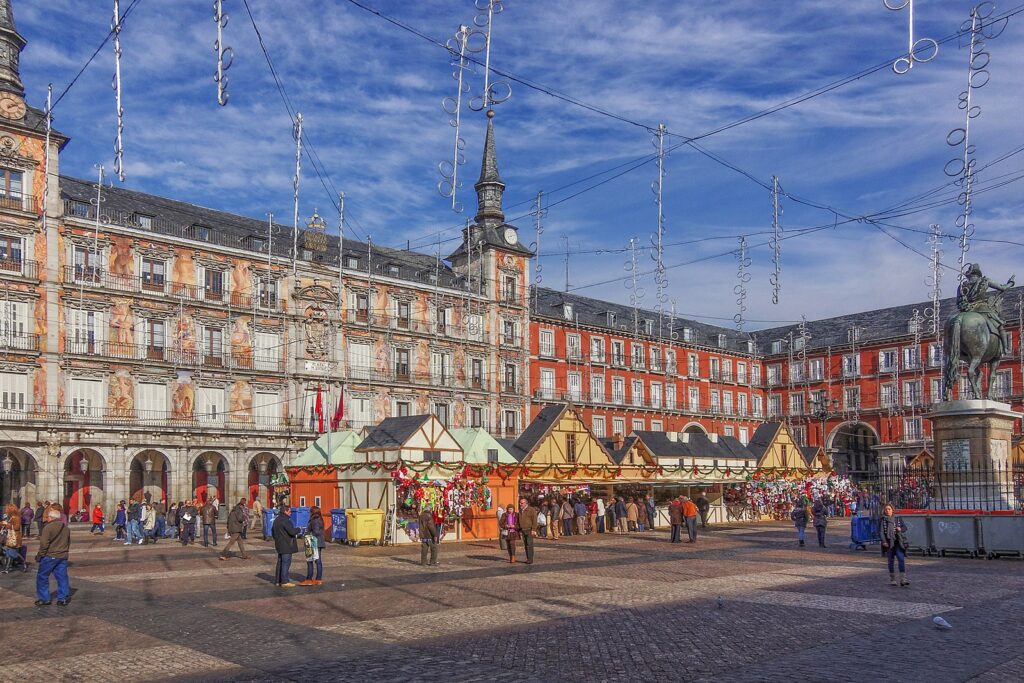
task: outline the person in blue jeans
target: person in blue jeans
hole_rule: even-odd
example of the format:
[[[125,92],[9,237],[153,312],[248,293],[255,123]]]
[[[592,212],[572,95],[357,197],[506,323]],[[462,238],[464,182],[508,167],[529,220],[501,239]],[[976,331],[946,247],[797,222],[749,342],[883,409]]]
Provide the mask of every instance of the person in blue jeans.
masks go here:
[[[894,507],[890,504],[886,504],[883,511],[883,515],[880,521],[880,535],[882,551],[887,560],[891,586],[909,586],[909,581],[906,577],[906,570],[905,563],[907,543],[905,538],[906,526],[902,518],[896,517]],[[897,583],[894,562],[898,564],[899,574],[899,580]]]
[[[39,548],[36,555],[38,567],[36,585],[37,599],[34,604],[38,606],[51,605],[50,582],[50,574],[54,576],[57,582],[57,606],[66,606],[70,598],[70,588],[67,568],[70,545],[70,531],[67,525],[61,521],[61,510],[55,506],[47,509],[44,514],[45,524],[39,540]]]
[[[799,547],[805,546],[805,533],[808,522],[808,514],[804,503],[801,499],[796,504],[790,515],[798,534]]]
[[[274,520],[271,534],[278,557],[275,575],[275,584],[280,587],[292,587],[297,585],[288,578],[293,554],[299,551],[296,540],[301,534],[294,526],[290,517],[291,507],[286,504],[282,504],[277,515]]]

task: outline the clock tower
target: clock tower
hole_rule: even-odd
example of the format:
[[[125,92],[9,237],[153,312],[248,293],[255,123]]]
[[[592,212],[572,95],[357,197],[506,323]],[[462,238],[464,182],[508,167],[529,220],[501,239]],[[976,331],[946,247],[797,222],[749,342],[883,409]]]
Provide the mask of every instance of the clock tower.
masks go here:
[[[16,30],[11,0],[0,0],[0,116],[13,120],[20,120],[25,116],[24,90],[20,75],[20,55],[27,42]]]

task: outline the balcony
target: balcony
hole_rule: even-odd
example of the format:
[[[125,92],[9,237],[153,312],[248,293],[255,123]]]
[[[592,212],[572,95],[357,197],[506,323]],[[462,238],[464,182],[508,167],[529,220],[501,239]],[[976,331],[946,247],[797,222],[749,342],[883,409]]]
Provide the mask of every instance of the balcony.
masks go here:
[[[604,352],[597,352],[591,351],[590,356],[590,363],[603,364],[606,362],[605,359],[606,358]]]
[[[77,409],[66,406],[48,405],[29,405],[24,410],[10,409],[0,409],[0,419],[28,423],[39,423],[45,426],[83,424],[106,426],[113,428],[137,428],[150,429],[155,428],[227,431],[263,432],[272,433],[288,432],[313,433],[316,429],[301,419],[228,413],[212,418],[198,415],[182,416],[166,411],[114,408],[103,406]]]
[[[283,372],[285,362],[280,358],[248,354],[232,354],[228,352],[206,353],[199,351],[176,349],[164,346],[131,344],[99,340],[81,340],[67,339],[65,343],[65,353],[71,355],[94,356],[135,361],[146,361],[161,362],[179,366],[204,367],[259,371],[264,372]]]
[[[33,260],[27,260],[19,258],[11,259],[0,259],[0,276],[19,276],[27,279],[39,281],[39,263]]]
[[[372,367],[358,366],[349,365],[347,375],[348,379],[354,382],[392,384],[396,383],[430,387],[462,388],[481,391],[490,391],[490,382],[483,377],[469,378],[460,377],[454,373],[416,372],[410,369],[409,365],[400,364],[391,369],[380,371]]]
[[[612,356],[611,363],[613,366],[620,367],[626,367],[625,357],[624,354],[613,354]]]
[[[37,214],[40,213],[40,207],[36,197],[29,195],[25,195],[18,193],[12,193],[10,194],[0,194],[0,209],[18,211]]]
[[[549,358],[555,358],[555,350],[553,345],[549,345],[541,344],[539,347],[538,355],[542,357]]]
[[[519,386],[518,382],[503,381],[501,384],[501,393],[510,394],[520,394]]]
[[[521,335],[516,334],[511,334],[506,332],[501,334],[500,339],[500,345],[503,347],[520,349],[522,345]]]
[[[0,349],[8,351],[15,351],[38,352],[40,349],[40,339],[39,335],[31,334],[14,334],[0,333]]]

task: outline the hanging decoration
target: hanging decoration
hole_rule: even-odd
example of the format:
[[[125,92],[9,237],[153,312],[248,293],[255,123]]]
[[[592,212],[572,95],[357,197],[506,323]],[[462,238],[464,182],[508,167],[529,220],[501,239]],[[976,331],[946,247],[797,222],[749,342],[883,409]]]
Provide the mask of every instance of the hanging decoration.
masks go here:
[[[634,336],[638,336],[640,327],[639,316],[639,308],[646,293],[644,288],[640,286],[639,278],[640,272],[637,261],[636,248],[636,238],[631,238],[629,244],[629,251],[630,255],[629,260],[625,263],[624,268],[629,274],[628,278],[624,282],[625,286],[630,292],[629,300],[632,308],[633,322],[633,332]]]
[[[742,234],[739,238],[739,245],[736,253],[738,262],[737,271],[737,277],[738,281],[734,289],[738,311],[734,316],[734,320],[737,330],[742,332],[746,321],[744,315],[747,308],[746,304],[747,294],[746,284],[751,281],[751,274],[748,272],[751,264],[746,237]]]
[[[454,140],[452,160],[440,162],[438,167],[442,178],[438,183],[438,191],[444,197],[451,199],[452,210],[458,213],[462,212],[463,206],[457,199],[457,191],[461,184],[458,178],[459,167],[465,163],[465,141],[461,136],[461,113],[463,102],[463,96],[471,88],[464,78],[467,51],[478,52],[479,48],[473,49],[469,47],[470,30],[468,26],[461,25],[453,38],[449,39],[446,44],[451,57],[452,77],[457,82],[457,91],[455,97],[447,97],[442,100],[442,108],[449,116],[449,123],[454,129]]]
[[[471,31],[471,37],[479,35],[483,37],[484,66],[484,87],[480,96],[472,98],[468,106],[475,111],[491,110],[494,105],[504,102],[511,96],[511,86],[505,81],[491,81],[490,55],[491,51],[493,22],[494,16],[504,11],[502,0],[475,0],[475,8],[479,11],[472,21],[478,30]],[[481,50],[471,50],[477,52]]]
[[[942,252],[941,248],[942,240],[941,230],[939,224],[930,224],[929,244],[931,252],[930,259],[931,268],[926,282],[928,282],[931,304],[925,311],[924,316],[930,323],[930,334],[938,340],[941,332],[942,321],[941,310],[941,300]]]
[[[845,505],[854,499],[854,486],[848,477],[832,474],[802,478],[798,476],[788,476],[783,472],[758,471],[749,476],[740,498],[756,514],[777,519],[786,519],[794,504],[799,501],[809,504],[827,497],[837,504]],[[735,492],[729,495],[736,498]]]
[[[657,210],[657,217],[656,232],[652,240],[653,251],[651,256],[655,263],[655,275],[656,293],[655,310],[658,314],[659,320],[659,338],[661,337],[663,324],[664,305],[668,302],[666,269],[664,262],[664,233],[665,221],[663,208],[665,167],[664,163],[666,154],[664,142],[667,131],[665,124],[660,123],[653,139],[653,143],[657,151],[657,166],[658,178],[651,184]]]
[[[122,104],[121,71],[121,59],[122,51],[120,37],[122,27],[119,0],[113,0],[113,14],[111,28],[113,36],[114,63],[115,69],[112,84],[115,94],[115,100],[117,124],[115,142],[115,156],[114,167],[115,173],[120,181],[124,182],[126,178],[124,167],[123,128],[123,118],[124,110]]]
[[[905,0],[900,4],[890,4],[889,0],[883,0],[885,7],[893,11],[908,10],[908,50],[906,55],[895,60],[892,65],[893,71],[897,74],[904,74],[911,70],[915,63],[925,63],[934,59],[938,51],[938,43],[930,38],[921,38],[915,41],[914,34],[914,0]]]
[[[781,285],[781,244],[783,237],[783,231],[780,221],[782,210],[779,199],[780,189],[779,181],[777,176],[772,176],[772,188],[771,192],[772,206],[772,234],[769,240],[769,245],[773,252],[773,271],[770,277],[770,281],[772,288],[772,304],[778,304]]]
[[[223,30],[227,25],[230,16],[223,11],[223,0],[214,0],[214,15],[216,26],[216,39],[214,45],[214,50],[217,55],[217,65],[214,78],[217,88],[217,104],[223,107],[227,105],[229,97],[228,92],[228,82],[227,71],[233,63],[233,48],[224,46]]]

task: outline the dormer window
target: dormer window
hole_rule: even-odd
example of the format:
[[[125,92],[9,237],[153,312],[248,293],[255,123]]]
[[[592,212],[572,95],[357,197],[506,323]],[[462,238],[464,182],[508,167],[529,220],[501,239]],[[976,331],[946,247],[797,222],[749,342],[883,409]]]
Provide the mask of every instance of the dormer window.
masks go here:
[[[211,229],[208,227],[200,225],[191,225],[186,230],[186,237],[200,241],[209,242],[211,237]]]
[[[693,342],[694,335],[693,334],[693,329],[689,327],[683,327],[683,333],[682,337],[684,342]]]
[[[137,227],[148,230],[152,229],[154,216],[142,214],[135,214],[133,217],[133,222]]]
[[[76,200],[72,200],[67,203],[67,211],[68,215],[81,218],[88,218],[90,211],[90,205],[86,202]]]
[[[782,348],[783,344],[782,339],[773,341],[771,346],[771,350],[773,354],[778,354],[782,352]]]
[[[607,312],[607,326],[614,328],[616,323],[616,316],[614,312]]]
[[[568,303],[563,305],[563,316],[565,320],[572,321],[573,319],[573,305]]]
[[[359,269],[359,258],[351,255],[346,257],[345,263],[345,267],[351,269]]]
[[[654,321],[649,319],[644,320],[644,329],[646,335],[653,335],[653,325]]]
[[[400,274],[400,266],[396,264],[387,264],[387,275],[394,277],[398,277]]]
[[[746,344],[747,352],[750,354],[754,354],[756,350],[755,343],[753,340],[747,340]]]
[[[244,238],[244,247],[250,251],[263,252],[267,249],[267,241],[265,237],[251,235]]]
[[[726,348],[726,334],[717,334],[717,346],[720,348]]]

